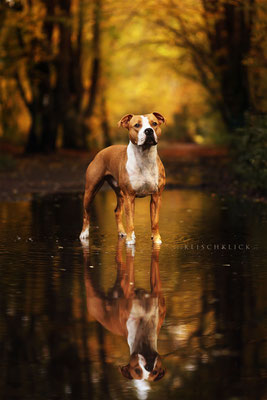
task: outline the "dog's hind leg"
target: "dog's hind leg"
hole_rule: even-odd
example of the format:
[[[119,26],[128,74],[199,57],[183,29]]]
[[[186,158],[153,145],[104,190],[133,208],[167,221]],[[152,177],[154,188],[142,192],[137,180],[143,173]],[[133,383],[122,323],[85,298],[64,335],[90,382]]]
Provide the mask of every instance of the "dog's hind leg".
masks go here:
[[[87,169],[86,176],[86,183],[84,195],[83,206],[83,225],[82,230],[80,236],[80,240],[87,239],[89,236],[90,218],[89,209],[90,211],[90,206],[96,194],[104,183],[104,176],[105,170],[103,166],[97,160],[93,160]]]
[[[124,199],[120,189],[114,182],[114,180],[112,176],[107,176],[106,179],[107,181],[114,191],[116,195],[117,199],[117,205],[114,211],[115,213],[115,217],[117,226],[118,236],[121,237],[127,236],[124,228],[122,219],[123,209]]]
[[[117,205],[114,211],[117,225],[118,235],[121,237],[126,236],[126,233],[123,224],[122,218],[123,210],[123,206],[124,200],[122,196],[122,195],[116,193],[117,197]]]

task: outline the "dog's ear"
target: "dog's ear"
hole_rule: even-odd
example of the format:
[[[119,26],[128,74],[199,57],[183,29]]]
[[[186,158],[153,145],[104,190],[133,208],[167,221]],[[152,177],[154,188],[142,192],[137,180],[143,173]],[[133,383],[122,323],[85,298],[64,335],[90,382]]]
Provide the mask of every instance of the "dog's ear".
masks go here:
[[[128,114],[124,116],[123,116],[119,122],[118,123],[118,127],[123,127],[128,129],[129,127],[129,123],[131,119],[133,116],[133,114]]]
[[[165,375],[166,369],[162,369],[164,368],[160,369],[160,371],[154,380],[155,381],[153,382],[158,381],[164,377]]]
[[[161,125],[161,123],[165,123],[166,125],[166,121],[165,119],[160,113],[154,112],[153,111],[153,115],[157,118],[160,123]]]
[[[119,368],[122,374],[125,378],[130,379],[132,380],[133,378],[130,373],[129,370],[130,363],[129,365],[128,363],[128,365],[120,367]]]

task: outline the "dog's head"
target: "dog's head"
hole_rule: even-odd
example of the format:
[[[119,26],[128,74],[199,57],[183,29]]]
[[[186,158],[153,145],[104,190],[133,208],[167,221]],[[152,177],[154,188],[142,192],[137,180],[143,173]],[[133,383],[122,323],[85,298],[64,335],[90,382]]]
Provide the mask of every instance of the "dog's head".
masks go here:
[[[165,374],[165,370],[162,365],[161,357],[157,353],[152,357],[146,359],[143,355],[134,353],[136,354],[131,354],[131,358],[129,364],[119,368],[123,376],[129,379],[144,380],[153,381],[157,381],[163,378]]]
[[[160,124],[165,123],[165,119],[160,113],[155,112],[143,115],[138,115],[128,114],[121,118],[117,126],[127,128],[129,131],[129,137],[132,143],[139,146],[152,146],[157,144],[161,134]]]

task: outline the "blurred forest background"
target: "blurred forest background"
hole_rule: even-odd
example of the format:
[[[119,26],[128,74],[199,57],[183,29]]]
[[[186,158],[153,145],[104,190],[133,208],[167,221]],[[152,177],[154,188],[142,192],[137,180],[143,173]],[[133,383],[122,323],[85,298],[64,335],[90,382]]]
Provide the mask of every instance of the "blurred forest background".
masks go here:
[[[168,118],[163,140],[170,142],[185,142],[228,146],[234,160],[234,174],[264,193],[267,187],[267,115],[267,3],[263,0],[161,0],[155,1],[99,0],[0,0],[0,141],[23,146],[26,153],[52,152],[59,148],[78,149],[98,148],[126,140],[126,133],[117,128],[117,121],[126,113],[143,113],[158,111]]]

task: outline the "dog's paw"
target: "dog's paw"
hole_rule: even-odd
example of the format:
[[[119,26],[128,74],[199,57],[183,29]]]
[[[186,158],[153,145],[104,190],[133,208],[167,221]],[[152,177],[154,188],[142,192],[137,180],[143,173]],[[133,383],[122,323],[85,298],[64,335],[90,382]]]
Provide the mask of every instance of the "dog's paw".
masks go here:
[[[135,238],[136,240],[135,234],[133,231],[129,239],[127,237],[126,241],[126,245],[134,245],[135,243]]]
[[[86,228],[86,229],[82,231],[79,237],[80,240],[83,241],[89,238],[89,227]]]
[[[151,238],[153,242],[153,244],[161,245],[162,243],[161,237],[159,236],[153,236],[152,234]]]
[[[126,245],[128,246],[135,245],[135,240],[126,240]]]

